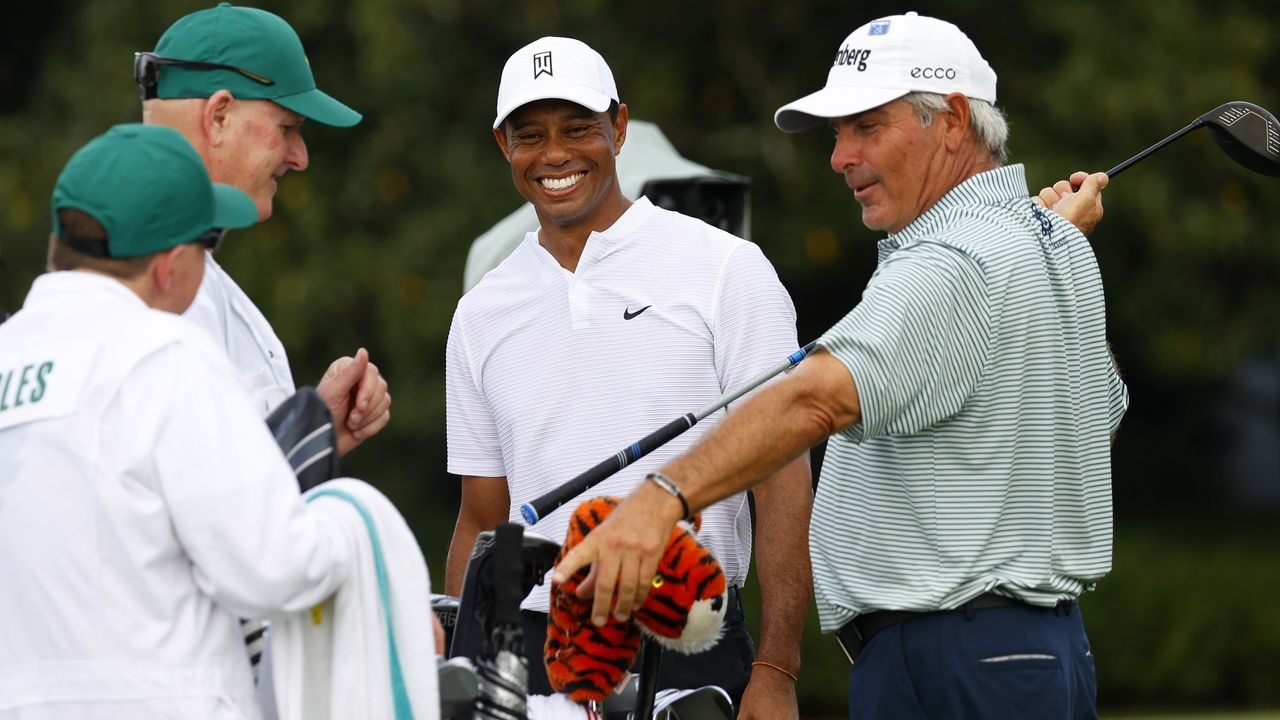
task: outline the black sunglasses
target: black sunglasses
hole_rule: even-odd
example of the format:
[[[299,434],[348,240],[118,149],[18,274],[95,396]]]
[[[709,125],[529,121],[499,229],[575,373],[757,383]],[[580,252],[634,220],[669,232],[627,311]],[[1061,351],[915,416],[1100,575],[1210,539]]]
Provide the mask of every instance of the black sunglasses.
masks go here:
[[[211,228],[200,235],[192,242],[203,244],[210,252],[216,252],[220,247],[227,234],[227,229],[217,228]]]
[[[101,238],[86,237],[65,232],[61,232],[57,235],[59,240],[73,249],[83,254],[99,258],[112,258],[107,243]],[[218,251],[228,231],[220,228],[210,228],[189,242],[201,244],[210,251]]]
[[[230,70],[261,84],[269,86],[274,84],[274,80],[262,74],[236,66],[162,57],[148,52],[134,52],[134,79],[139,88],[141,100],[149,100],[157,97],[157,85],[160,65],[169,65],[200,70]]]

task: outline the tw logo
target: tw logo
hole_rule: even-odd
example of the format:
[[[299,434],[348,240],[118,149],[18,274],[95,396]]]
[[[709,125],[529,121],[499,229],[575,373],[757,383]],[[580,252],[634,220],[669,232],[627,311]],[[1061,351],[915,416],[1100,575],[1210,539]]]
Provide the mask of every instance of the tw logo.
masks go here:
[[[534,80],[542,75],[553,76],[552,59],[552,55],[551,51],[536,53],[533,57]]]
[[[867,61],[871,53],[870,49],[857,49],[845,47],[841,47],[836,56],[834,66],[856,66],[857,71],[865,71],[867,68]]]

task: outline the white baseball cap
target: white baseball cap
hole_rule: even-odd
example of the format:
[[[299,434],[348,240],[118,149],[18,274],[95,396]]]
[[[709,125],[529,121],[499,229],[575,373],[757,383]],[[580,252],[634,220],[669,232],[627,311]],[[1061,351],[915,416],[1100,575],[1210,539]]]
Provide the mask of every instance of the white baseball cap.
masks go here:
[[[969,97],[994,103],[996,98],[996,75],[969,38],[952,23],[910,12],[872,21],[860,27],[848,36],[839,48],[825,86],[820,90],[785,105],[775,112],[775,124],[784,132],[799,132],[822,124],[825,120],[861,113],[916,91],[944,94],[959,92]]]
[[[498,128],[510,113],[525,104],[543,99],[563,99],[582,105],[595,112],[602,112],[608,109],[611,103],[618,101],[618,94],[612,73],[601,55],[583,42],[575,39],[548,36],[538,39],[515,52],[504,66],[497,98],[497,112],[492,128]]]

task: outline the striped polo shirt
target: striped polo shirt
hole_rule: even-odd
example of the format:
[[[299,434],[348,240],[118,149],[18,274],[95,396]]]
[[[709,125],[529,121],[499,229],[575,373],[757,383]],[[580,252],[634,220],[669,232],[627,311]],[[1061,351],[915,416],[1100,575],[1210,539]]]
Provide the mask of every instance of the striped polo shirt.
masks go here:
[[[1085,237],[1065,219],[1032,204],[1021,165],[979,173],[954,188],[907,227],[879,243],[879,263],[858,305],[821,338],[819,343],[847,366],[858,387],[861,422],[831,438],[817,491],[810,538],[816,597],[823,631],[832,631],[860,613],[890,609],[922,611],[954,608],[989,590],[1043,606],[1091,590],[1111,567],[1112,518],[1109,439],[1128,405],[1128,393],[1111,360],[1107,344],[1103,287],[1096,259]]]
[[[771,265],[755,245],[688,216],[662,209],[641,197],[607,230],[591,233],[574,273],[565,269],[539,244],[537,231],[530,232],[514,252],[460,300],[452,322],[446,354],[446,407],[449,472],[466,476],[506,476],[510,494],[509,518],[520,523],[519,506],[558,486],[676,418],[699,409],[785,359],[796,347],[795,315],[791,300]],[[752,542],[750,516],[745,494],[739,493],[704,510],[700,540],[716,554],[731,584],[742,585],[749,568]],[[585,493],[583,498],[628,494],[645,476],[688,448],[725,415],[720,410],[677,438]],[[562,542],[575,501],[544,517],[530,530]],[[546,613],[548,584],[536,587],[522,607]]]

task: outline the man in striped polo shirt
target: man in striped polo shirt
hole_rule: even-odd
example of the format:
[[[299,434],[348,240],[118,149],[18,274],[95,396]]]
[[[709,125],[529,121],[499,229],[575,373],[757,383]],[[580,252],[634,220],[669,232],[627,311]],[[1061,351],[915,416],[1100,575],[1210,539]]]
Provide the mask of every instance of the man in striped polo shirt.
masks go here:
[[[828,123],[836,135],[831,164],[853,191],[866,226],[890,233],[879,245],[879,264],[857,306],[820,339],[821,351],[737,409],[698,445],[661,469],[673,483],[646,483],[559,566],[558,578],[592,563],[596,613],[603,613],[615,591],[623,614],[643,596],[641,584],[657,563],[653,552],[687,503],[693,509],[750,485],[825,437],[831,436],[813,513],[810,542],[821,623],[857,658],[849,683],[850,717],[1086,718],[1096,716],[1095,668],[1076,601],[1111,569],[1110,441],[1128,404],[1128,394],[1109,356],[1100,270],[1084,235],[1062,216],[1031,201],[1021,165],[1004,166],[1007,126],[994,104],[996,76],[967,37],[951,23],[910,14],[879,19],[859,28],[841,46],[825,87],[778,110],[775,123],[789,133]],[[1055,207],[1085,228],[1097,222],[1105,176],[1097,173]]]
[[[493,129],[497,144],[509,162],[515,187],[535,208],[540,223],[513,253],[462,298],[453,317],[446,357],[448,471],[462,476],[462,503],[446,568],[446,593],[458,595],[476,534],[509,519],[519,521],[518,506],[552,489],[676,417],[706,405],[784,359],[796,349],[795,314],[789,296],[758,247],[703,222],[621,194],[614,159],[625,141],[628,115],[604,58],[581,41],[547,36],[511,55],[502,74]],[[725,634],[714,648],[697,656],[665,655],[659,687],[692,688],[715,683],[741,703],[739,718],[798,718],[794,689],[810,576],[804,536],[813,497],[807,460],[798,457],[755,490],[762,611],[758,659],[734,590],[730,591]],[[700,538],[716,554],[732,587],[744,583],[752,552],[751,516],[744,493],[733,493],[704,510]],[[542,652],[549,588],[540,585],[523,601],[532,693],[549,693]],[[651,471],[690,446],[712,423],[707,421],[636,464]],[[543,518],[531,531],[561,541],[575,502]],[[621,473],[593,489],[589,495],[626,495],[638,480]]]

